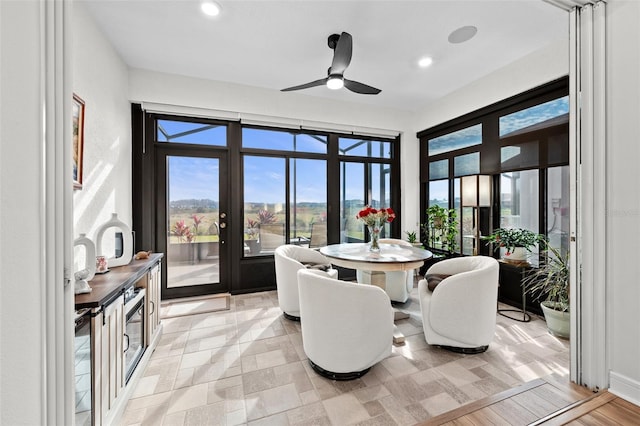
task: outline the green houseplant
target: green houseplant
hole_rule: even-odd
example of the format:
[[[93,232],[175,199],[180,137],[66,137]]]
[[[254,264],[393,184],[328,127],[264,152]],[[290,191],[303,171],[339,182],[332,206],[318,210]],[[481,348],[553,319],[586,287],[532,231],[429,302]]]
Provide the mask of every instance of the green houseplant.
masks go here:
[[[426,210],[427,216],[427,222],[421,225],[426,240],[429,247],[443,250],[452,253],[456,250],[457,244],[458,227],[457,214],[455,209],[446,209],[438,205],[432,205]]]
[[[569,317],[569,254],[551,246],[545,241],[540,263],[538,268],[533,268],[525,277],[522,282],[526,293],[530,294],[537,300],[543,299],[541,305],[549,331],[554,335],[561,337],[569,337],[570,324]]]
[[[529,230],[521,228],[498,228],[490,235],[481,237],[482,240],[487,241],[487,244],[493,244],[494,252],[505,247],[504,259],[516,261],[522,261],[526,260],[526,252],[531,252],[534,246],[545,241],[545,236],[535,233]]]
[[[417,241],[417,233],[414,231],[405,231],[405,233],[407,237],[407,241],[412,244],[416,243]]]

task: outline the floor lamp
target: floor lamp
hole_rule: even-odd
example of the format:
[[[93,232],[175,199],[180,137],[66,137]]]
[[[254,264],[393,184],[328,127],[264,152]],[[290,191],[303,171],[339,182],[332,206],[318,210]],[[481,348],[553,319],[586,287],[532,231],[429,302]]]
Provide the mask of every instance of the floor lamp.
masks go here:
[[[472,207],[474,216],[474,240],[473,255],[478,255],[478,249],[480,241],[480,216],[479,212],[480,207],[491,207],[491,199],[492,177],[489,175],[471,175],[469,176],[463,176],[461,182],[462,200],[461,207]]]

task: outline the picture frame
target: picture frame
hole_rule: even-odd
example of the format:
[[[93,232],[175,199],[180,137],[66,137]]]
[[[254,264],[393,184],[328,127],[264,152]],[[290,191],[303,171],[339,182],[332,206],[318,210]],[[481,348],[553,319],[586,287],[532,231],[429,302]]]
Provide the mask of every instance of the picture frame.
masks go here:
[[[83,161],[84,139],[84,130],[85,104],[84,100],[74,93],[73,95],[72,110],[72,147],[73,185],[74,189],[82,189],[83,183]]]

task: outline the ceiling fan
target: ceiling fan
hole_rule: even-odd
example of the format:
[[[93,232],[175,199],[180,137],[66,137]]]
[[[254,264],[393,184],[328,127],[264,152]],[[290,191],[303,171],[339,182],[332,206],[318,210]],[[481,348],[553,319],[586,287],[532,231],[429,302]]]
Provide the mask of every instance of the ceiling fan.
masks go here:
[[[346,79],[343,75],[346,69],[350,65],[352,54],[352,36],[345,31],[340,34],[333,34],[328,37],[328,46],[335,51],[331,66],[328,70],[328,75],[327,77],[304,84],[286,88],[280,91],[291,91],[305,89],[318,86],[326,85],[328,88],[336,90],[345,87],[349,90],[356,93],[374,95],[380,93],[381,90],[356,81]]]

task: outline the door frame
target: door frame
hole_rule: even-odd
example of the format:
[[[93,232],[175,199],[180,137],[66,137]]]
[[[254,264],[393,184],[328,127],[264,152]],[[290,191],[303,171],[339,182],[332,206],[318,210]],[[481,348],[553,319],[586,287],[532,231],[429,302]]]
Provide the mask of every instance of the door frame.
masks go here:
[[[167,187],[168,183],[167,168],[167,157],[187,157],[219,159],[219,213],[225,213],[227,217],[231,217],[229,209],[231,205],[228,176],[228,155],[227,150],[209,146],[196,147],[192,146],[179,146],[166,144],[156,146],[155,151],[156,171],[155,214],[155,236],[157,249],[167,255],[167,241],[166,236],[168,232],[167,225]],[[161,300],[183,297],[202,296],[230,292],[230,285],[231,257],[229,251],[230,244],[226,244],[229,238],[229,228],[225,226],[219,228],[219,283],[169,288],[167,275],[168,261],[162,262],[162,272],[163,276],[161,290]]]

